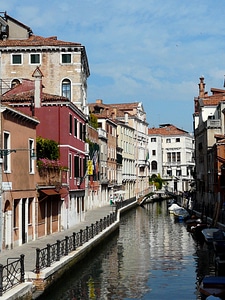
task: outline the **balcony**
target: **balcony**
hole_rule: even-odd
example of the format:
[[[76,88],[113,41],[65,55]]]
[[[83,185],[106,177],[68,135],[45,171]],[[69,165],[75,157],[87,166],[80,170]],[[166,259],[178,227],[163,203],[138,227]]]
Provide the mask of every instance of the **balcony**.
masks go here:
[[[195,135],[196,135],[200,134],[203,130],[212,129],[221,129],[221,120],[219,119],[209,119],[207,120],[203,123],[202,123],[197,127],[195,131]]]
[[[108,139],[107,138],[107,134],[105,130],[101,128],[96,129],[98,130],[99,139],[100,138]]]
[[[55,183],[62,183],[62,179],[61,170],[58,168],[43,168],[39,170],[37,174],[38,178],[37,181],[38,185],[45,186],[53,186],[57,184]]]

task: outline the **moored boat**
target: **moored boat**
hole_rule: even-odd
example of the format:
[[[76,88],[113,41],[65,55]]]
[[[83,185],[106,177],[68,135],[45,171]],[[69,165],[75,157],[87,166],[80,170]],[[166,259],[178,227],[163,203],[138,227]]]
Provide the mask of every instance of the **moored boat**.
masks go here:
[[[172,205],[168,207],[169,212],[172,214],[174,213],[174,211],[181,208],[178,204],[174,203]]]
[[[200,223],[202,224],[197,224],[196,226],[192,226],[190,230],[190,231],[192,235],[195,240],[201,242],[199,243],[204,243],[205,239],[202,233],[202,230],[209,227],[208,226],[208,225],[204,223]]]
[[[186,220],[189,216],[189,215],[188,211],[181,207],[177,209],[176,209],[173,211],[174,217],[176,220]]]
[[[196,216],[191,216],[191,218],[186,221],[187,231],[191,231],[191,229],[195,226],[200,225],[198,224],[202,224],[202,220],[199,218],[194,217]]]
[[[223,276],[205,276],[202,281],[199,287],[199,291],[201,294],[201,296],[205,298],[205,299],[210,296],[218,297],[221,299],[225,299],[225,277]]]
[[[217,228],[206,228],[201,231],[204,237],[206,242],[209,243],[213,243],[213,241],[218,240],[220,240],[225,237],[224,234],[224,233],[221,229]],[[222,234],[222,238],[221,236]]]

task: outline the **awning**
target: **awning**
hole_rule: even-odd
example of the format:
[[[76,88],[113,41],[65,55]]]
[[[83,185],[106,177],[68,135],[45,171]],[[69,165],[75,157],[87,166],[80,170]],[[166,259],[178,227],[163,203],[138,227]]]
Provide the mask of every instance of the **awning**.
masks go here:
[[[68,194],[68,190],[66,188],[62,188],[58,191],[57,191],[54,189],[43,189],[40,191],[49,196],[54,195],[66,195]]]

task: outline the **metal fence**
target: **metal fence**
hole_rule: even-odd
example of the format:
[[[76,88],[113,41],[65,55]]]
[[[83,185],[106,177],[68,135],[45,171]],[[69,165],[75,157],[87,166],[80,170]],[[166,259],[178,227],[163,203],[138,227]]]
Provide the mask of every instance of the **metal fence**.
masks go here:
[[[116,212],[114,212],[109,215],[98,221],[94,224],[92,224],[84,229],[76,233],[74,232],[71,236],[67,236],[62,240],[58,240],[53,244],[49,244],[44,248],[41,249],[39,248],[36,249],[36,262],[35,273],[40,273],[40,270],[51,266],[53,262],[60,261],[60,258],[67,255],[78,247],[81,246],[97,235],[113,223],[115,222],[116,218]]]
[[[24,268],[24,254],[20,255],[20,258],[9,258],[7,259],[7,263],[4,267],[1,263],[0,266],[0,296],[1,296],[7,291],[17,285],[25,281],[24,276],[25,275]]]

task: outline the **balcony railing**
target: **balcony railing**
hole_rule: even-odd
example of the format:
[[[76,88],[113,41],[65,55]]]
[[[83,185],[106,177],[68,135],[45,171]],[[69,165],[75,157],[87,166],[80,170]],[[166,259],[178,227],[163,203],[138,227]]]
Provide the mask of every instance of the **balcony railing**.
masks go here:
[[[106,139],[107,138],[107,134],[106,131],[101,128],[98,128],[98,134],[100,138],[105,138]]]

